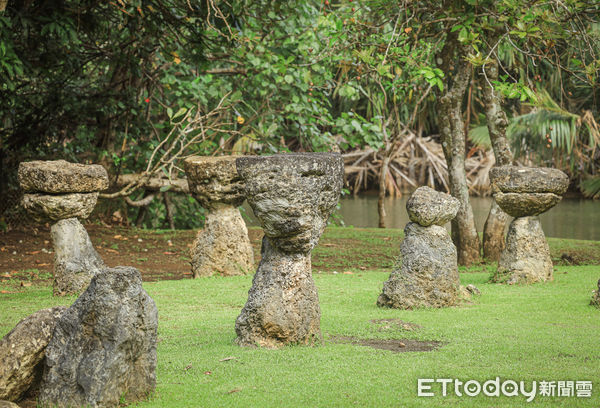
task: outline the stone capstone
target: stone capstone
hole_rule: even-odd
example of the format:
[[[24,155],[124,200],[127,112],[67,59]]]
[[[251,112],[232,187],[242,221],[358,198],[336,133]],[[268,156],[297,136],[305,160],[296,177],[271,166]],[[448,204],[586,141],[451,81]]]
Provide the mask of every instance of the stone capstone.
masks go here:
[[[67,308],[61,306],[52,308],[40,310],[22,320],[6,335],[0,341],[0,400],[18,401],[41,376],[43,369],[42,361],[45,355],[45,349],[51,337],[56,323]]]
[[[62,160],[54,161],[38,161],[24,162],[20,163],[18,171],[18,179],[22,189],[27,192],[39,192],[55,194],[60,193],[86,193],[102,191],[108,188],[109,184],[107,171],[100,165],[88,165],[73,163]]]
[[[57,323],[51,340],[47,346],[45,363],[38,402],[43,407],[118,407],[122,401],[133,402],[147,398],[155,389],[156,348],[158,315],[156,305],[142,287],[141,274],[133,267],[117,267],[113,269],[107,269],[95,276],[87,289],[61,317]]]
[[[508,166],[493,167],[489,172],[489,176],[493,193],[501,192],[504,193],[552,193],[561,197],[566,191],[569,184],[568,176],[560,170],[552,168],[541,168]]]
[[[247,200],[260,222],[265,234],[276,247],[284,252],[294,253],[298,252],[307,253],[313,249],[325,227],[329,216],[337,204],[343,183],[343,160],[339,154],[329,153],[294,153],[269,156],[245,156],[236,160],[238,172],[245,182]]]
[[[210,209],[214,203],[225,203],[236,207],[241,205],[245,198],[244,193],[244,185],[236,169],[236,159],[240,156],[222,156],[218,157],[204,156],[194,156],[187,158],[184,162],[185,170],[191,194],[195,197],[204,208]]]
[[[276,347],[286,344],[310,344],[321,338],[320,325],[320,310],[316,288],[312,279],[310,255],[325,227],[329,216],[337,204],[343,181],[343,160],[339,154],[323,153],[306,154],[280,154],[272,156],[253,157],[249,156],[236,159],[237,169],[245,184],[246,197],[255,214],[260,221],[265,233],[262,249],[262,258],[252,284],[246,304],[236,322],[237,343],[241,345],[257,345],[269,347]]]
[[[552,280],[553,266],[548,245],[538,216],[515,218],[510,224],[506,239],[506,246],[500,258],[497,271],[492,279],[497,282],[527,284],[543,281]]]
[[[457,251],[447,231],[444,227],[436,225],[425,227],[411,221],[405,228],[405,237],[400,247],[401,257],[399,264],[392,272],[388,281],[384,282],[383,290],[377,301],[378,306],[405,309],[412,309],[422,307],[445,307],[454,305],[458,301],[460,284],[459,279],[457,261]]]
[[[422,226],[438,225],[442,226],[451,220],[455,217],[460,207],[459,200],[445,193],[439,192],[426,186],[417,189],[406,202],[406,207],[410,220]]]
[[[213,208],[206,216],[204,229],[199,232],[191,250],[193,277],[219,275],[226,276],[247,274],[254,266],[254,256],[252,247],[249,240],[246,225],[238,209],[228,205],[220,205]]]
[[[82,219],[86,219],[92,212],[96,204],[99,193],[75,193],[55,195],[43,194],[24,194],[22,201],[22,205],[37,221],[42,222],[48,221],[55,222],[63,219],[76,217]]]
[[[552,193],[503,193],[499,192],[494,195],[494,198],[502,210],[513,217],[523,217],[539,215],[553,207],[560,201],[562,197]]]
[[[54,295],[59,296],[80,293],[87,288],[91,279],[105,268],[105,264],[93,246],[86,230],[76,217],[55,222],[51,228],[51,235],[55,252],[54,257],[54,282],[53,287]]]

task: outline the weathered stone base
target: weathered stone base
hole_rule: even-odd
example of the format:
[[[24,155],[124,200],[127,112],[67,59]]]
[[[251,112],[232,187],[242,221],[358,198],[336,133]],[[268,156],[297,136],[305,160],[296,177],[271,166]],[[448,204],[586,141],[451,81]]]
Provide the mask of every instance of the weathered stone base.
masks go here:
[[[553,280],[553,266],[548,245],[538,216],[516,218],[511,222],[506,239],[506,246],[500,257],[497,271],[491,280],[498,282],[512,284],[527,284]]]
[[[236,321],[237,343],[243,346],[249,346],[278,347],[287,344],[312,344],[321,340],[320,323],[320,309],[317,291],[312,277],[310,255],[300,254],[286,254],[273,247],[265,236],[262,243],[262,258],[250,289],[247,302]]]
[[[391,273],[389,280],[384,283],[383,290],[377,301],[378,306],[405,309],[411,309],[421,307],[445,307],[455,305],[459,298],[459,279],[457,263],[457,251],[448,233],[444,227],[435,225],[424,227],[412,222],[405,227],[405,237],[400,248],[402,260],[402,264]]]
[[[254,268],[254,257],[245,223],[238,209],[232,206],[224,204],[217,204],[215,209],[210,210],[206,217],[205,228],[199,232],[191,250],[192,266],[193,277],[218,275],[229,276],[246,274]]]
[[[59,306],[49,309],[44,309],[32,314],[19,322],[0,342],[0,400],[18,401],[26,392],[40,380],[43,370],[43,361],[45,354],[45,348],[50,340],[57,321],[67,308],[63,306]]]
[[[84,291],[88,286],[91,279],[105,267],[104,263],[94,248],[84,227],[77,218],[70,218],[59,221],[52,225],[51,232],[55,253],[54,260],[54,281],[53,292],[55,296],[78,294]]]
[[[158,317],[156,305],[142,287],[141,274],[133,267],[115,267],[106,269],[94,277],[86,290],[59,319],[46,350],[45,364],[38,402],[40,407],[118,407],[124,402],[133,402],[144,399],[155,390],[156,378],[155,371],[157,359],[156,348]]]
[[[592,298],[590,302],[590,305],[600,308],[600,290],[594,291]]]

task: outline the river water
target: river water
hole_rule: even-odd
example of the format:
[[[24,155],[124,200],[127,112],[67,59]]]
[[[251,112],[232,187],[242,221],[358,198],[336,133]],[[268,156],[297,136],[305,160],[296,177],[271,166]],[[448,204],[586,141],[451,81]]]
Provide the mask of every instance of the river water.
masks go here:
[[[576,198],[564,198],[558,205],[540,216],[543,228],[546,236],[552,237],[600,241],[600,201]],[[343,197],[340,201],[340,209],[335,212],[335,217],[342,220],[346,226],[363,227],[378,227],[377,195],[363,195],[355,197]],[[406,201],[409,196],[408,194],[400,198],[386,198],[385,205],[387,215],[385,224],[389,228],[404,228],[409,219],[405,207]],[[473,208],[476,226],[479,232],[483,231],[483,227],[493,198],[470,197],[471,203]],[[260,225],[246,201],[242,211],[249,225]]]
[[[600,201],[575,198],[565,198],[553,208],[540,216],[544,233],[549,237],[553,237],[592,240],[600,240]],[[356,227],[378,227],[377,196],[364,195],[356,197],[345,197],[341,199],[341,208],[338,212],[346,226],[352,225]],[[386,198],[385,204],[386,214],[386,226],[392,228],[403,228],[409,220],[405,207],[408,194],[401,198]],[[470,201],[473,209],[477,231],[482,231],[491,204],[492,198],[471,197]]]

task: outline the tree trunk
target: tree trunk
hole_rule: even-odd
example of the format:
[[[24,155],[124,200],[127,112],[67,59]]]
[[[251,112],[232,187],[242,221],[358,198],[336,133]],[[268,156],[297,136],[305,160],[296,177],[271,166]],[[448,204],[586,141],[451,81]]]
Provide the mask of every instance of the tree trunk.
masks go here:
[[[147,212],[147,205],[143,206],[141,206],[138,212],[135,222],[135,226],[138,228],[142,228]],[[148,191],[144,191],[143,199],[151,194],[152,193]],[[127,214],[127,212],[124,213]]]
[[[497,166],[510,165],[512,162],[512,156],[506,136],[506,130],[508,125],[508,121],[505,113],[501,107],[501,96],[496,92],[494,92],[491,82],[497,80],[498,76],[498,65],[496,60],[494,60],[484,67],[487,78],[483,78],[483,97],[485,105],[485,112],[489,134],[493,149]],[[484,226],[483,239],[483,257],[491,261],[498,261],[501,253],[505,246],[504,237],[504,233],[509,216],[501,210],[494,199]]]
[[[169,229],[174,230],[175,230],[174,216],[173,215],[172,204],[169,196],[167,192],[163,192],[162,194],[165,207],[166,211],[166,218],[168,222],[169,228]]]
[[[480,255],[480,242],[475,226],[472,208],[469,201],[469,195],[465,167],[465,154],[466,146],[464,126],[462,115],[462,103],[471,75],[471,65],[465,60],[466,50],[461,46],[457,46],[458,55],[456,59],[457,68],[452,78],[453,83],[451,88],[446,87],[446,92],[439,100],[439,113],[438,120],[444,153],[448,168],[450,191],[452,195],[460,201],[460,206],[457,216],[451,221],[452,237],[458,253],[458,264],[467,266],[479,261]],[[444,50],[448,55],[453,54],[454,47],[450,46]],[[446,72],[447,78],[451,72]]]
[[[384,201],[386,193],[386,179],[388,170],[389,162],[389,155],[385,152],[382,164],[380,169],[379,180],[379,186],[378,209],[379,221],[378,228],[386,228],[385,222],[385,218],[386,214],[385,212]]]

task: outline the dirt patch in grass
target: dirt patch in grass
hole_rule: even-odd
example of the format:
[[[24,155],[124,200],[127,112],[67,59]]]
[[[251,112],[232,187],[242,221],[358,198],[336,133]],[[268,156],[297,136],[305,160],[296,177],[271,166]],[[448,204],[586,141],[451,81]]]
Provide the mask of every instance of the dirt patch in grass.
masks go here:
[[[580,250],[569,250],[561,254],[559,259],[553,259],[554,265],[563,265],[567,266],[572,265],[576,266],[583,265],[591,265],[600,264],[600,259],[596,258],[596,254],[590,253],[586,251]]]
[[[399,330],[414,331],[419,329],[423,327],[414,323],[408,322],[403,321],[399,319],[374,319],[369,321],[374,324],[379,326],[379,331],[395,330]]]
[[[391,351],[396,353],[409,352],[423,352],[432,351],[437,349],[444,345],[444,342],[434,341],[423,341],[408,339],[361,339],[353,337],[339,336],[335,336],[331,338],[332,343],[345,344],[350,344],[370,347],[376,349]]]

